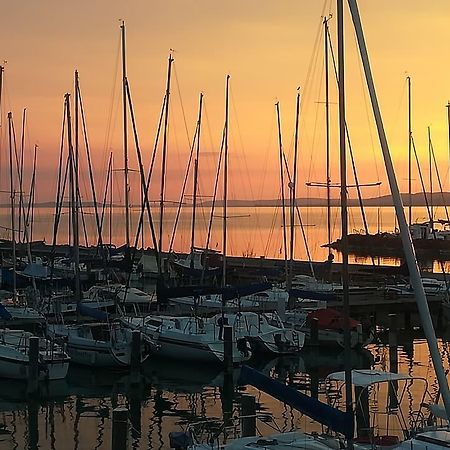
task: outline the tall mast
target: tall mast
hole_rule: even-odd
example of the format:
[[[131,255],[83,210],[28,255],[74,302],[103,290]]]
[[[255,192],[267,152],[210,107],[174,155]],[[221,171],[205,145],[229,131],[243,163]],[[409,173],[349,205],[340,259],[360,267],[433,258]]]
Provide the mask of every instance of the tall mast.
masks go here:
[[[327,201],[327,230],[328,252],[328,259],[332,260],[332,251],[330,246],[331,242],[331,190],[330,185],[331,181],[330,168],[330,136],[329,103],[329,66],[328,33],[328,19],[324,17],[324,51],[325,73],[325,92],[326,136],[326,179]]]
[[[203,97],[203,93],[201,93],[199,103],[199,110],[197,126],[197,131],[196,156],[194,162],[194,169],[193,192],[192,219],[191,240],[191,257],[190,264],[192,270],[194,267],[194,258],[193,258],[195,242],[195,230],[196,214],[197,198],[198,176],[198,168],[200,148],[201,129],[202,113]]]
[[[5,66],[0,66],[0,108],[2,104],[2,99],[3,85],[4,67]]]
[[[283,158],[283,154],[282,137],[281,126],[280,113],[279,102],[276,103],[277,121],[278,131],[279,153],[280,175],[281,199],[282,222],[283,236],[284,257],[285,275],[285,279],[289,285],[287,254],[287,246],[286,223],[285,203],[284,186],[284,181]],[[288,289],[291,287],[287,285]]]
[[[338,46],[338,83],[339,105],[339,137],[340,159],[340,184],[341,210],[342,272],[343,296],[344,328],[344,341],[345,383],[346,413],[353,413],[352,398],[352,374],[350,356],[350,328],[349,285],[348,258],[348,222],[347,199],[346,148],[346,136],[345,129],[346,123],[345,104],[344,39],[344,19],[343,0],[337,0],[337,24]],[[353,449],[353,438],[346,441],[348,450]]]
[[[412,223],[412,123],[411,104],[412,100],[411,93],[411,80],[409,76],[407,78],[408,104],[408,223],[410,227]]]
[[[110,170],[109,191],[109,248],[111,252],[112,242],[112,224],[113,202],[113,173],[114,175],[113,166],[113,154],[111,151],[110,155],[109,170]]]
[[[417,261],[409,229],[407,224],[400,193],[392,161],[376,92],[362,26],[358,8],[356,0],[348,0],[355,29],[367,84],[382,151],[399,225],[403,248],[410,276],[410,282],[413,288],[423,328],[438,381],[447,417],[450,417],[450,392],[437,341]]]
[[[12,255],[13,268],[12,266],[13,273],[13,300],[15,303],[16,297],[16,292],[17,288],[16,283],[16,253],[15,230],[15,193],[13,173],[13,131],[12,114],[10,111],[8,114],[8,126],[9,148],[9,167],[10,189],[10,197],[11,219],[10,223],[11,227]]]
[[[123,138],[124,160],[124,186],[125,194],[124,198],[125,202],[125,216],[126,238],[126,245],[128,249],[130,245],[130,222],[129,199],[129,178],[128,155],[128,141],[127,118],[127,102],[126,95],[127,97],[126,85],[127,81],[126,62],[126,48],[125,23],[123,20],[121,26],[122,60],[122,91],[123,113]]]
[[[298,142],[299,124],[300,102],[300,98],[299,87],[297,91],[296,102],[295,131],[294,144],[294,157],[293,170],[291,192],[291,200],[290,223],[291,227],[290,234],[290,258],[289,275],[287,281],[287,289],[290,290],[291,289],[293,274],[294,249],[295,245],[295,221],[296,199],[297,166],[298,156]]]
[[[19,213],[18,236],[18,240],[20,243],[22,239],[21,237],[22,227],[22,213],[24,210],[23,203],[23,181],[24,159],[25,133],[26,119],[26,108],[24,108],[22,118],[21,140],[20,155],[20,159],[18,162],[19,168],[18,166],[19,188]],[[25,221],[25,218],[23,218],[23,221]]]
[[[226,262],[227,240],[227,212],[228,178],[228,142],[229,120],[229,85],[230,75],[226,75],[226,80],[225,112],[224,139],[224,160],[223,183],[223,252],[222,279],[222,286],[225,287],[226,285]]]
[[[447,118],[448,134],[448,138],[449,156],[449,163],[450,161],[450,102],[449,100],[446,106],[447,110]],[[450,183],[450,180],[449,181]]]
[[[74,151],[72,139],[72,127],[70,105],[70,94],[66,94],[65,96],[67,119],[67,138],[69,158],[69,168],[70,194],[72,206],[72,213],[71,217],[72,225],[74,258],[75,274],[75,298],[77,303],[81,301],[80,277],[79,258],[79,237],[78,214],[78,163],[77,159],[78,151],[78,107],[77,96],[75,96],[75,151]],[[78,86],[78,73],[75,71],[75,93]]]
[[[428,135],[428,145],[429,167],[429,175],[430,197],[430,223],[431,231],[433,228],[434,219],[433,202],[433,184],[432,163],[432,153],[431,132],[429,125],[427,129]]]
[[[170,89],[171,77],[172,64],[174,60],[171,52],[169,55],[168,64],[167,81],[165,99],[164,129],[163,136],[162,160],[161,173],[160,200],[160,212],[159,235],[159,250],[158,254],[161,262],[161,256],[163,240],[163,222],[164,212],[165,190],[166,164],[167,154],[168,132],[169,108]]]
[[[38,146],[36,143],[34,147],[33,165],[33,169],[30,193],[31,216],[30,220],[28,218],[29,214],[27,214],[27,224],[26,226],[30,228],[30,242],[34,241],[33,240],[34,217],[35,197],[36,172],[37,152]]]

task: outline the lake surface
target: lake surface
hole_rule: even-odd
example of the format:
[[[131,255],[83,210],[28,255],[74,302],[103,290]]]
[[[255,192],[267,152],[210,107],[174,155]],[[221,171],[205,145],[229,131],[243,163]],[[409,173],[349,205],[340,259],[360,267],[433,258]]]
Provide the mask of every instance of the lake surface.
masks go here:
[[[305,431],[321,431],[321,426],[287,406],[252,387],[238,384],[239,370],[233,372],[234,381],[213,367],[152,358],[144,364],[140,383],[132,386],[129,374],[93,370],[72,366],[67,379],[43,386],[42,399],[29,402],[25,400],[25,385],[5,380],[0,385],[0,423],[2,427],[0,449],[111,449],[111,422],[112,408],[123,404],[129,409],[129,449],[169,449],[168,433],[172,431],[180,431],[192,423],[206,420],[204,437],[218,429],[225,418],[239,415],[240,400],[243,393],[255,395],[257,403],[257,414],[270,414],[274,421],[258,421],[258,429],[264,436],[274,432],[273,425],[282,431],[297,429]],[[304,349],[300,355],[252,362],[254,367],[308,395],[316,395],[325,402],[325,377],[331,372],[343,369],[343,352]],[[398,359],[398,372],[427,378],[432,394],[437,392],[436,381],[426,344],[422,339],[414,339],[409,336],[399,336]],[[390,348],[383,344],[373,344],[365,351],[352,353],[352,365],[358,368],[374,368],[390,370]],[[416,417],[409,412],[419,407],[423,385],[407,384],[402,402],[408,424]],[[234,427],[227,428],[226,436],[220,434],[221,439],[230,440],[240,434],[239,420]],[[445,367],[449,369],[449,351],[447,342],[439,341]],[[380,389],[380,406],[390,401],[386,386]],[[391,418],[391,426],[396,429],[395,421]]]
[[[268,258],[284,258],[282,218],[281,208],[269,207],[228,207],[228,222],[227,231],[228,235],[227,254],[237,256],[264,256]],[[296,233],[295,259],[307,260],[306,240],[312,260],[325,260],[329,251],[321,245],[327,244],[327,219],[326,208],[318,207],[302,208],[301,213],[305,239],[297,216],[295,229]],[[365,212],[370,232],[384,231],[391,232],[397,227],[393,207],[366,207]],[[122,208],[113,208],[112,217],[106,210],[103,230],[103,240],[118,245],[125,243],[125,220]],[[173,251],[184,252],[190,249],[192,209],[184,206],[181,211],[172,247]],[[36,208],[33,240],[44,240],[48,243],[52,242],[54,210],[49,208]],[[210,208],[199,207],[197,212],[195,245],[200,247],[205,246],[210,214]],[[80,244],[92,244],[96,243],[96,232],[95,217],[92,209],[86,208],[85,213],[86,234],[80,224]],[[177,208],[172,206],[165,209],[163,233],[163,248],[168,251],[172,238]],[[210,248],[222,250],[222,212],[219,207],[215,213],[212,224]],[[364,229],[360,209],[352,206],[349,210],[349,232],[358,232]],[[70,230],[67,211],[62,213],[58,235],[58,243],[67,243]],[[332,208],[332,241],[340,237],[340,208]],[[153,246],[147,217],[145,213],[144,236],[137,241],[138,245]],[[134,244],[140,210],[135,208],[131,212],[131,240]],[[426,208],[413,208],[414,221],[425,221],[427,216]],[[9,209],[0,209],[0,226],[9,227]],[[372,264],[372,258],[351,256],[351,262]],[[158,209],[154,207],[153,218],[157,235],[159,230]],[[393,258],[378,258],[376,263],[399,264]],[[435,218],[444,217],[443,208],[436,208]],[[0,237],[9,237],[7,230],[0,229]],[[336,260],[340,261],[340,255],[336,254]],[[289,212],[286,207],[287,218]]]

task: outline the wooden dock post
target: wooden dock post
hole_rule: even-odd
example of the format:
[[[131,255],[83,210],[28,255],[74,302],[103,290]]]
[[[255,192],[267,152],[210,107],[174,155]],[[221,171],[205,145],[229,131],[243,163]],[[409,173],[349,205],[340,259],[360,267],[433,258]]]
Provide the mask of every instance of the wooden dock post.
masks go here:
[[[319,333],[318,318],[313,318],[310,322],[310,345],[314,345],[315,346],[319,345]]]
[[[233,410],[234,387],[233,370],[225,370],[223,374],[223,382],[222,386],[220,390],[220,394],[222,406],[223,422],[224,427],[228,427],[232,424]]]
[[[242,395],[241,400],[241,421],[242,437],[256,436],[256,401],[254,396],[248,395]]]
[[[28,411],[28,437],[29,441],[28,444],[28,448],[33,449],[39,449],[39,423],[38,419],[39,411],[39,400],[35,398],[29,398],[27,407]]]
[[[277,300],[277,313],[282,321],[284,321],[286,317],[286,304],[284,296],[283,296],[279,294]]]
[[[404,314],[404,330],[407,331],[411,331],[411,312],[409,311],[405,311]]]
[[[123,450],[127,448],[128,422],[128,410],[124,407],[118,407],[113,410],[112,425],[112,433],[111,450]]]
[[[233,327],[229,325],[224,325],[223,328],[224,353],[224,366],[225,370],[232,370],[233,366]]]
[[[389,368],[390,372],[394,373],[398,373],[398,349],[397,326],[397,318],[396,314],[389,314]],[[398,400],[397,396],[398,382],[394,381],[389,384],[388,391],[389,403],[390,408],[398,408]]]
[[[395,314],[389,314],[389,332],[388,339],[389,347],[393,346],[397,347],[398,343],[397,334],[397,315]]]
[[[139,376],[141,360],[141,332],[138,330],[132,330],[131,354],[131,381],[134,385],[139,382]]]
[[[29,359],[28,376],[28,383],[27,392],[32,395],[37,393],[39,386],[39,337],[33,336],[29,338],[29,346],[28,355]]]

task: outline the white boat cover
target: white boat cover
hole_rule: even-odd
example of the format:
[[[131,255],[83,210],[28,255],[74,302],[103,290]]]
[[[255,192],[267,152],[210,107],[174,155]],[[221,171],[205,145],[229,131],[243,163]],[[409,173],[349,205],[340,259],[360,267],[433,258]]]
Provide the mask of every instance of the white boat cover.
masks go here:
[[[374,384],[390,382],[395,381],[408,380],[415,378],[407,374],[401,374],[388,372],[379,370],[365,369],[358,370],[354,369],[352,372],[352,384],[356,386],[365,387],[370,386]],[[335,372],[328,375],[327,379],[335,381],[345,381],[345,371]]]

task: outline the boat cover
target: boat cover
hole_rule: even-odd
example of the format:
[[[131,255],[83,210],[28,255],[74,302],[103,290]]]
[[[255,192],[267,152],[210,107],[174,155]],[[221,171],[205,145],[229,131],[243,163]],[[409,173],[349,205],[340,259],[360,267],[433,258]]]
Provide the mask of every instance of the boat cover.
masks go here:
[[[340,411],[318,400],[308,396],[278,381],[266,376],[260,372],[254,369],[244,365],[241,370],[240,382],[244,384],[249,384],[263,391],[306,415],[316,421],[324,425],[329,427],[336,432],[342,433],[347,438],[353,438],[354,432],[354,423],[353,414]]]
[[[78,312],[82,315],[91,317],[98,320],[105,321],[108,319],[108,314],[105,312],[98,309],[89,307],[80,303],[77,306]]]
[[[12,315],[9,312],[5,307],[4,305],[0,303],[0,318],[4,320],[10,320],[12,319]]]
[[[401,374],[388,372],[380,370],[364,369],[352,369],[352,384],[356,386],[365,387],[375,384],[395,381],[406,380],[410,380],[414,378],[407,374]],[[335,381],[345,381],[345,371],[335,372],[328,375],[327,379]]]
[[[323,308],[315,310],[308,314],[308,319],[317,319],[319,329],[323,329],[342,330],[345,328],[345,320],[344,315],[340,312],[334,309],[330,308]],[[350,318],[349,320],[350,328],[352,329],[356,328],[359,322],[355,320]]]

